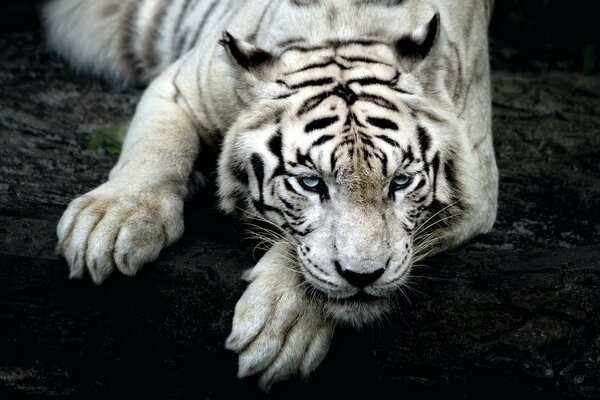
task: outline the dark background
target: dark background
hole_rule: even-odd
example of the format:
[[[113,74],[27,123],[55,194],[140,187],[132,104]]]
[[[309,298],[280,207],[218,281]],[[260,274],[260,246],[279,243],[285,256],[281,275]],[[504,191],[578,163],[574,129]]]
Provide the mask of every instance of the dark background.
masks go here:
[[[500,69],[541,71],[556,70],[574,71],[588,74],[600,72],[600,27],[598,21],[600,14],[600,2],[595,0],[496,0],[495,10],[490,30],[493,67]]]
[[[414,286],[401,310],[379,325],[357,332],[340,328],[327,359],[307,383],[294,381],[276,386],[269,398],[375,397],[452,399],[600,399],[600,75],[598,19],[600,0],[498,0],[490,29],[494,115],[493,127],[500,178],[499,214],[494,230],[462,247],[433,258],[415,270]],[[139,89],[117,88],[76,73],[44,48],[32,1],[1,1],[0,7],[0,399],[234,399],[265,398],[252,380],[236,380],[236,356],[223,349],[235,303],[245,288],[238,275],[256,260],[240,226],[219,214],[208,203],[191,203],[186,210],[186,235],[132,280],[116,275],[97,288],[88,280],[68,281],[66,261],[54,254],[56,224],[68,201],[103,182],[116,156],[85,145],[99,128],[131,117],[140,93]]]

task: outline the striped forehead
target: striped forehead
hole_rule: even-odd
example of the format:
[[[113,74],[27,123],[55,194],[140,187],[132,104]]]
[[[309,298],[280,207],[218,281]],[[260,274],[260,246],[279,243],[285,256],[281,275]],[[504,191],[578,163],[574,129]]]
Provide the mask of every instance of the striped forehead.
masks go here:
[[[395,57],[387,46],[380,44],[354,44],[350,44],[312,49],[293,49],[285,52],[281,57],[281,69],[279,82],[285,84],[290,91],[286,96],[290,99],[288,110],[293,112],[300,122],[312,119],[314,122],[307,125],[305,130],[310,131],[313,126],[318,126],[327,121],[331,122],[335,118],[350,118],[349,114],[366,113],[370,111],[375,113],[390,112],[399,113],[403,107],[394,87],[398,80],[400,73],[395,66]],[[376,116],[371,116],[376,120]]]
[[[313,48],[292,48],[284,52],[280,57],[282,77],[281,81],[291,88],[303,88],[302,84],[313,76],[317,75],[321,78],[330,80],[334,83],[345,85],[350,84],[355,80],[367,76],[375,75],[383,81],[392,81],[398,72],[395,66],[397,61],[396,56],[389,46],[382,44],[369,42],[368,44],[362,44],[352,43]]]
[[[399,73],[394,64],[396,60],[389,47],[382,44],[352,44],[312,49],[292,49],[282,55],[282,81],[293,92],[284,125],[285,141],[296,157],[299,153],[304,161],[310,161],[306,157],[323,171],[339,173],[348,176],[359,175],[364,178],[372,173],[377,176],[393,173],[390,169],[399,165],[406,152],[410,153],[416,127],[410,116],[410,111],[404,107],[393,87]]]

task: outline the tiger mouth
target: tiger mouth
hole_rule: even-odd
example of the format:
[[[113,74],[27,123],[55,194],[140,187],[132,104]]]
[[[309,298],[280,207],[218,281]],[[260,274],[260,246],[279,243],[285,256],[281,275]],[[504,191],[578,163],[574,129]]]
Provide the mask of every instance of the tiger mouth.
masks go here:
[[[325,291],[312,285],[303,277],[304,281],[310,286],[305,288],[307,297],[323,310],[325,317],[336,323],[347,324],[354,327],[359,327],[372,322],[391,310],[391,305],[389,296],[379,296],[367,293],[362,289],[358,290],[355,294],[344,297],[337,296],[334,294],[329,294]]]
[[[342,297],[332,296],[328,294],[317,288],[313,289],[312,294],[319,298],[321,301],[341,305],[363,305],[376,304],[382,302],[383,298],[378,296],[372,295],[365,292],[361,289],[356,294],[346,297]]]
[[[361,290],[354,295],[344,298],[329,298],[329,302],[330,301],[343,304],[353,304],[351,303],[366,304],[378,302],[382,300],[380,297],[372,295],[367,293]]]

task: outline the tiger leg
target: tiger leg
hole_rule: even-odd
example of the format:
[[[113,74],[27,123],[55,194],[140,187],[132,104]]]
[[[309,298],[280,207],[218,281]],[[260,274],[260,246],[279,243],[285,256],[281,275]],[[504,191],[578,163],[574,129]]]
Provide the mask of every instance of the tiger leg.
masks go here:
[[[226,348],[240,354],[238,374],[240,378],[255,375],[259,376],[259,387],[268,392],[274,383],[296,376],[307,377],[323,360],[329,348],[333,335],[333,327],[315,303],[310,300],[299,286],[298,272],[293,269],[282,244],[278,242],[262,258],[255,267],[247,272],[245,279],[250,282],[248,287],[236,305],[232,331],[226,342]]]
[[[79,278],[88,272],[96,283],[100,285],[115,269],[126,275],[134,275],[141,266],[155,259],[161,250],[181,237],[184,229],[183,216],[183,201],[188,189],[188,182],[197,156],[203,156],[210,139],[198,132],[197,119],[193,112],[184,106],[189,103],[181,99],[186,95],[178,89],[175,66],[157,78],[144,94],[128,131],[119,161],[111,171],[108,181],[95,189],[71,202],[57,226],[58,242],[57,250],[65,256],[70,268],[70,277]]]

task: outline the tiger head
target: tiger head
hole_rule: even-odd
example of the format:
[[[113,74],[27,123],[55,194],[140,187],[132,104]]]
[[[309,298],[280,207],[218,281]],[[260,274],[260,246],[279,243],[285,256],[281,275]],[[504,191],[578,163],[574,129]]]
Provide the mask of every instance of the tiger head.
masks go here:
[[[460,208],[461,180],[454,139],[459,127],[450,101],[428,76],[439,70],[434,62],[427,62],[439,34],[439,18],[437,14],[427,25],[391,44],[374,41],[332,41],[315,46],[291,45],[276,56],[226,33],[222,42],[239,70],[239,96],[242,107],[241,113],[224,140],[219,166],[220,203],[225,211],[244,210],[246,215],[264,220],[281,231],[276,234],[287,242],[308,293],[321,299],[330,318],[359,325],[379,317],[391,307],[394,296],[406,283],[412,264],[442,240],[443,220]]]

